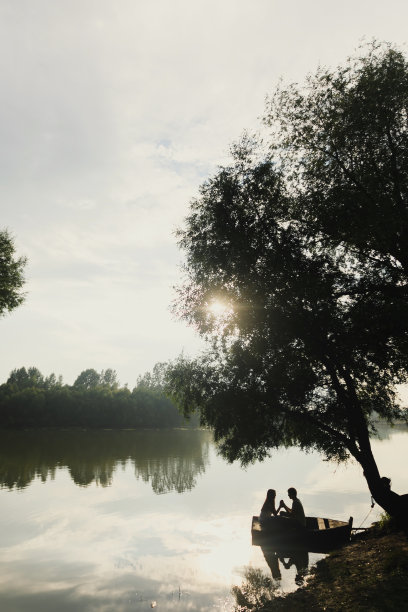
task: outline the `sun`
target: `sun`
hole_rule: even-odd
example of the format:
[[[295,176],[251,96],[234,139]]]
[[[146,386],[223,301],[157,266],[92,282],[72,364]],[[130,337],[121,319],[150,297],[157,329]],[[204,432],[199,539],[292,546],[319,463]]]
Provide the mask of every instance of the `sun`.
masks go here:
[[[219,299],[215,299],[210,302],[210,303],[207,308],[209,312],[213,315],[217,317],[220,317],[227,314],[230,310],[228,305],[226,303]]]

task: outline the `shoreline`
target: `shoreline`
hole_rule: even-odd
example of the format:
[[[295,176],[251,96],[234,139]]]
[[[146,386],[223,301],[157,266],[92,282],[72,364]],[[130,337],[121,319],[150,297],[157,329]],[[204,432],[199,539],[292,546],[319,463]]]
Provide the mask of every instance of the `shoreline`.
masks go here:
[[[371,528],[352,537],[351,541],[322,559],[312,568],[306,584],[295,591],[282,596],[276,596],[262,606],[251,609],[261,612],[270,612],[274,611],[290,612],[300,610],[306,612],[341,612],[345,610],[389,612],[405,609],[408,601],[408,538],[405,532],[382,528],[375,523]]]

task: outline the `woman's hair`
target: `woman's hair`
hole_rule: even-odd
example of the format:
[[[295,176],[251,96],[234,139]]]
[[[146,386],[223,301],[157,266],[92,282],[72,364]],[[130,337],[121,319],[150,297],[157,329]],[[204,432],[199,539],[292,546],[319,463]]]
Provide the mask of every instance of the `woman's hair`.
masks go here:
[[[276,491],[273,489],[268,489],[267,494],[267,499],[269,500],[272,499],[270,498],[275,499],[276,495]]]

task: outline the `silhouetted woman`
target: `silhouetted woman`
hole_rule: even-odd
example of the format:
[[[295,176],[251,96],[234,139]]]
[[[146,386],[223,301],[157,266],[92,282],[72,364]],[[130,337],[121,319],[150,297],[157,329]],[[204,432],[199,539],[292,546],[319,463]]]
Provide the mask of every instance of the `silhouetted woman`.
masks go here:
[[[261,510],[260,515],[260,520],[262,521],[266,519],[271,518],[271,516],[276,516],[278,513],[275,506],[276,491],[272,489],[269,489],[264,503]]]

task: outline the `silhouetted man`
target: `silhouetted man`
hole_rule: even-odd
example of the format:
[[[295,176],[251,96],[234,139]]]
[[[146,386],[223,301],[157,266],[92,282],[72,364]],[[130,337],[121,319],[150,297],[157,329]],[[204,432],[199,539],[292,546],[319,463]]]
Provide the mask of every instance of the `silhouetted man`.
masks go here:
[[[304,526],[306,526],[306,520],[304,511],[303,506],[301,502],[297,497],[297,492],[295,488],[292,487],[288,489],[288,495],[292,502],[292,508],[289,508],[282,499],[279,505],[284,507],[286,511],[285,513],[280,513],[295,520],[296,520]]]

